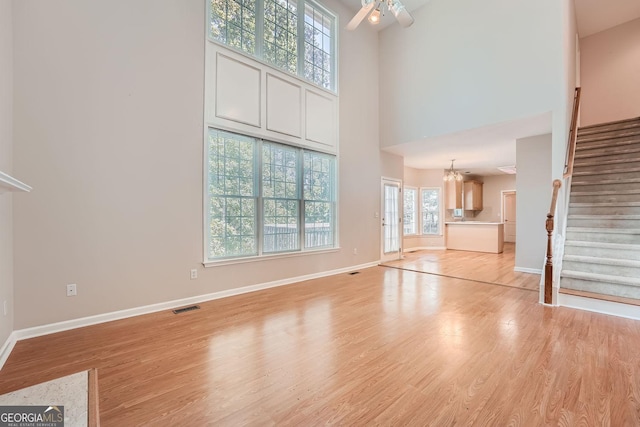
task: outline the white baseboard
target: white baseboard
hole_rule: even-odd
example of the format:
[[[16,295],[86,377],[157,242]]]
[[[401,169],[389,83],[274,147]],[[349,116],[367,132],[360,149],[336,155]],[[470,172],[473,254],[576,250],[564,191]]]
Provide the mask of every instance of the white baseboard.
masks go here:
[[[17,341],[17,335],[14,330],[9,336],[3,345],[0,349],[0,371],[4,365]]]
[[[218,299],[300,282],[348,272],[379,265],[379,261],[328,271],[290,278],[254,285],[222,291],[176,300],[107,313],[23,329],[12,332],[16,341],[68,330],[151,313],[174,308]]]
[[[536,274],[542,274],[542,270],[541,269],[537,269],[518,267],[514,267],[514,271],[519,272],[529,273]]]
[[[406,248],[402,251],[405,253],[413,251],[422,250],[446,250],[446,247],[442,247],[438,246],[439,247],[433,246],[421,246],[419,247],[414,247]]]
[[[631,305],[627,304],[590,298],[560,293],[558,295],[558,305],[561,306],[588,311],[631,319],[640,320],[640,306]]]

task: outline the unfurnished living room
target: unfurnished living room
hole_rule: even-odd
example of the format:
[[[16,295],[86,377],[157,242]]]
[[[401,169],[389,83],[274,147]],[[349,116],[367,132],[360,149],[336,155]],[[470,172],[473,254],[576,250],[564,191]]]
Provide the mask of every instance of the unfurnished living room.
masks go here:
[[[0,426],[41,419],[53,426],[222,425],[523,425],[640,426],[640,3],[636,0],[141,0],[0,0]]]

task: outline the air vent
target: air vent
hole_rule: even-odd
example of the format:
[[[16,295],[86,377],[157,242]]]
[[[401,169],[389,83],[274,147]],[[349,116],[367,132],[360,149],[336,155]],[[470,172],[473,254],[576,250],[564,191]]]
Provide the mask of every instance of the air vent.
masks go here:
[[[196,305],[192,305],[192,306],[185,307],[177,309],[172,310],[174,314],[180,314],[182,313],[200,309],[200,306]]]
[[[357,271],[348,273],[350,275],[355,275],[361,273]]]

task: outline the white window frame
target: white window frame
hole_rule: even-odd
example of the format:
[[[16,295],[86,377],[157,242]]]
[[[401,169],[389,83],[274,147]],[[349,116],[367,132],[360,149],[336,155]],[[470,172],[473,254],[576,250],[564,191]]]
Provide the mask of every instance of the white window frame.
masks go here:
[[[420,234],[420,218],[419,203],[420,193],[418,187],[408,186],[404,186],[403,191],[403,236],[415,236]],[[407,194],[412,191],[415,192],[413,203],[413,218],[412,225],[413,223],[414,233],[408,233],[404,230],[408,223],[406,219],[405,204],[405,198]]]
[[[226,47],[247,56],[255,58],[279,71],[283,71],[296,76],[322,89],[337,93],[338,85],[337,77],[338,63],[338,30],[339,26],[338,15],[317,2],[313,0],[297,0],[297,67],[295,74],[269,61],[264,58],[264,44],[265,40],[264,29],[264,4],[263,0],[256,0],[255,15],[255,45],[253,53],[237,48],[226,43],[211,36],[211,0],[206,0],[207,6],[206,8],[207,12],[206,36],[208,40]],[[331,58],[329,88],[305,77],[305,22],[306,8],[307,4],[316,9],[331,20],[331,37],[329,49],[329,54]]]
[[[420,226],[420,234],[424,236],[442,236],[442,232],[443,226],[442,222],[443,220],[443,206],[442,202],[443,192],[441,187],[420,187],[419,194],[419,204]],[[423,210],[424,206],[423,199],[423,191],[438,191],[438,228],[437,233],[424,233],[424,214]]]

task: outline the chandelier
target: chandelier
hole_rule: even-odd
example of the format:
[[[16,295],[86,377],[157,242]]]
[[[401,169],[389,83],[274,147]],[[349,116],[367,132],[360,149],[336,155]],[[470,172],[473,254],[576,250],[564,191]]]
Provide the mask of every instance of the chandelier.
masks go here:
[[[456,159],[452,159],[450,168],[446,173],[443,178],[443,180],[448,182],[455,181],[461,181],[463,180],[463,176],[458,172],[454,170],[453,164],[455,160]]]

